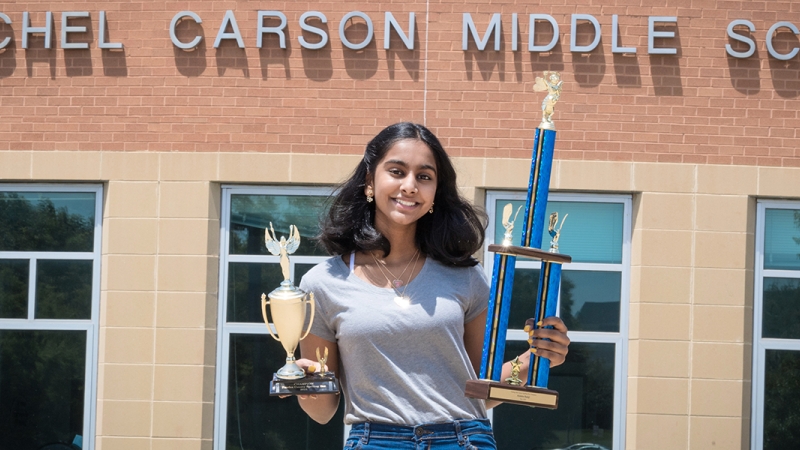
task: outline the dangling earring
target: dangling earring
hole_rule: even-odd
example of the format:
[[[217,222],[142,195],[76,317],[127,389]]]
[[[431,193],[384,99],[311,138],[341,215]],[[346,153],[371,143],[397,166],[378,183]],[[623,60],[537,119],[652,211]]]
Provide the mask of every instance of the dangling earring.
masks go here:
[[[374,193],[373,192],[373,188],[370,186],[368,186],[367,189],[366,197],[366,201],[369,203],[373,202]]]
[[[428,212],[431,214],[433,214],[434,210],[433,209],[433,204],[434,206],[433,202]]]

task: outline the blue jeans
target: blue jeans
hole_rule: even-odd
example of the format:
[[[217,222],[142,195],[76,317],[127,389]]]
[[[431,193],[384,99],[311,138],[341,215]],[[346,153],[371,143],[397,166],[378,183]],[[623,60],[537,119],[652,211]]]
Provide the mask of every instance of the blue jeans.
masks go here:
[[[478,420],[463,420],[445,423],[424,424],[416,426],[401,426],[388,424],[364,422],[353,425],[345,445],[344,450],[492,450],[497,449],[490,423],[486,418]]]

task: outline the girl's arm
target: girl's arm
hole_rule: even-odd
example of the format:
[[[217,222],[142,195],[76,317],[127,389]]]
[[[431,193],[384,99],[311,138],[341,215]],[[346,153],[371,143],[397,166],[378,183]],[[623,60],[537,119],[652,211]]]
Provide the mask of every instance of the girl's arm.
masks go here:
[[[312,334],[308,334],[305,339],[300,341],[300,350],[301,358],[295,362],[304,370],[311,366],[315,366],[317,370],[330,370],[338,377],[339,366],[338,353],[338,347],[337,343],[328,341]],[[301,407],[309,416],[313,420],[321,424],[326,424],[334,415],[338,408],[340,394],[325,394],[321,395],[298,396],[298,400]],[[302,358],[303,354],[312,358],[316,358],[316,349],[319,348],[320,354],[324,353],[326,346],[328,350],[328,356],[326,364],[327,368],[319,368],[318,362],[308,358]]]

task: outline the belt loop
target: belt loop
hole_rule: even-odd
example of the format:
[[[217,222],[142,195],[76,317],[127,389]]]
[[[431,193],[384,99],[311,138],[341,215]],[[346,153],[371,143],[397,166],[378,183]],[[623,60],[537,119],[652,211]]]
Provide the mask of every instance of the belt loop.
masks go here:
[[[364,426],[364,434],[362,437],[362,443],[365,445],[369,443],[370,429],[370,423],[365,421]]]
[[[454,427],[457,437],[459,445],[463,445],[465,441],[462,433],[460,421],[454,421]]]

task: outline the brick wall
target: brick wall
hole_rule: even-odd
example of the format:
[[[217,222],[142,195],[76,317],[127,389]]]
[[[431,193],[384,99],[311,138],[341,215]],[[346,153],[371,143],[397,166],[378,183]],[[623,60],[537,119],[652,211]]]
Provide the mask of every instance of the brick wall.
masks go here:
[[[542,70],[561,70],[566,85],[555,116],[559,132],[557,158],[568,159],[782,166],[800,167],[800,117],[800,55],[784,62],[769,55],[766,44],[767,29],[781,19],[800,26],[800,5],[791,2],[611,0],[607,2],[434,1],[272,2],[244,1],[16,2],[0,7],[12,23],[0,23],[0,40],[12,38],[0,57],[0,150],[60,150],[313,153],[344,154],[360,153],[366,140],[385,125],[402,120],[425,122],[439,134],[452,156],[528,158],[543,94],[531,92],[534,79]],[[337,33],[343,15],[356,9],[371,16],[375,37],[364,50],[345,49]],[[549,54],[526,51],[530,13],[550,14],[561,28],[559,42]],[[461,50],[462,16],[470,12],[481,35],[495,12],[502,15],[501,51],[493,51],[493,41],[481,52],[470,38],[468,51]],[[602,26],[600,45],[589,53],[570,53],[570,14],[592,14]],[[256,48],[258,9],[278,9],[287,16],[287,49],[280,49],[277,35],[265,35],[263,49]],[[726,55],[725,44],[744,52],[748,46],[727,37],[726,26],[737,18],[754,23],[755,55],[740,60]],[[384,12],[390,11],[406,31],[409,11],[416,13],[415,50],[406,50],[399,35],[392,33],[390,50],[383,50]],[[310,22],[327,30],[330,43],[320,50],[306,50],[297,41],[301,36],[313,43],[319,38],[299,27],[300,14],[314,10],[324,13],[328,23]],[[661,24],[655,30],[675,32],[673,39],[656,39],[656,46],[677,47],[677,55],[648,55],[648,16],[677,16],[677,24]],[[177,36],[186,43],[199,33],[204,39],[196,51],[186,52],[171,44],[168,29],[174,14],[188,9],[202,17],[202,25],[188,19],[177,26]],[[29,49],[22,49],[22,11],[29,11],[33,27],[44,27],[46,11],[53,11],[52,49],[45,49],[43,34],[30,36]],[[90,49],[60,49],[63,11],[90,11],[90,18],[71,18],[69,26],[87,26],[86,33],[70,33],[70,42],[90,42]],[[217,50],[212,45],[227,9],[233,10],[246,48],[226,39]],[[123,52],[98,49],[100,10],[107,11],[108,41],[124,43]],[[786,54],[799,44],[796,36],[782,27],[773,39],[776,52]],[[612,53],[612,14],[619,15],[619,45],[638,49],[636,55]],[[366,34],[365,23],[358,18],[347,25],[347,37],[357,44]],[[577,45],[588,45],[595,36],[590,23],[583,21],[577,27]],[[537,23],[537,46],[549,41],[553,30],[546,21]],[[512,13],[519,14],[519,51],[512,51]],[[264,25],[275,26],[278,19],[268,19]]]

